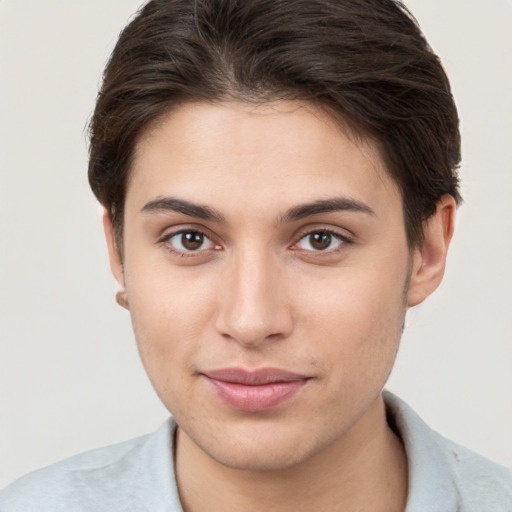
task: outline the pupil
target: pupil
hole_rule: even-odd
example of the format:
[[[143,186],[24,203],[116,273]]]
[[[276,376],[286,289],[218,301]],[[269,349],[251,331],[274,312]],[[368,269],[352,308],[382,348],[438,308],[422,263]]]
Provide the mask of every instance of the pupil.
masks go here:
[[[317,250],[323,250],[329,247],[331,240],[331,235],[327,233],[323,232],[319,232],[311,235],[310,241],[313,248]]]
[[[202,245],[205,237],[201,233],[193,232],[182,233],[182,244],[186,249],[191,250],[195,250],[199,249]]]

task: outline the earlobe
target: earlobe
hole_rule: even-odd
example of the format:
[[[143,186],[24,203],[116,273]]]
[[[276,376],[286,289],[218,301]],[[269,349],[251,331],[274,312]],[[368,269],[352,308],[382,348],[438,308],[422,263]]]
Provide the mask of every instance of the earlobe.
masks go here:
[[[125,291],[124,276],[124,271],[122,259],[116,240],[114,227],[108,212],[104,207],[102,217],[104,230],[108,251],[111,271],[119,287],[119,290],[116,295],[116,300],[118,304],[127,309],[129,309]]]
[[[444,274],[448,249],[454,230],[456,203],[454,198],[446,193],[439,201],[435,212],[430,218],[426,220],[423,227],[424,233],[424,242],[413,251],[412,270],[407,297],[407,302],[409,307],[417,305],[424,301],[440,284]]]

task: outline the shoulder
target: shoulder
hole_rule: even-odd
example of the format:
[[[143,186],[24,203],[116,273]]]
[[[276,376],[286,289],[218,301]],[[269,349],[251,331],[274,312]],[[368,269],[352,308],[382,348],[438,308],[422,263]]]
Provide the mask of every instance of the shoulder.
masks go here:
[[[459,494],[461,503],[464,503],[469,511],[478,510],[491,510],[495,512],[512,512],[512,469],[500,465],[436,433],[438,446],[445,452],[448,464]]]
[[[172,502],[174,476],[172,464],[172,443],[173,423],[170,419],[157,432],[120,443],[80,454],[24,476],[0,492],[0,512],[58,512],[107,511],[112,512],[134,510],[166,510],[150,503],[159,503]],[[148,489],[151,489],[151,495],[148,499]]]
[[[435,510],[439,512],[449,511],[472,512],[486,511],[501,512],[512,512],[512,470],[495,463],[456,443],[447,439],[432,429],[404,402],[389,392],[385,392],[384,396],[389,415],[396,427],[403,441],[406,450],[409,467],[409,478],[410,486],[407,512],[412,511]]]

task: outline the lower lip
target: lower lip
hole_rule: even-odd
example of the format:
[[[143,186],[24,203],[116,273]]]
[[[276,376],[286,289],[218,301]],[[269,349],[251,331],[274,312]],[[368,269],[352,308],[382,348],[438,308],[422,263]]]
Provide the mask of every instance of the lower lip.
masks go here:
[[[271,410],[282,404],[298,393],[307,382],[307,379],[303,379],[286,382],[278,382],[261,385],[247,385],[217,380],[207,377],[207,380],[215,393],[226,403],[232,407],[243,411],[256,412]]]

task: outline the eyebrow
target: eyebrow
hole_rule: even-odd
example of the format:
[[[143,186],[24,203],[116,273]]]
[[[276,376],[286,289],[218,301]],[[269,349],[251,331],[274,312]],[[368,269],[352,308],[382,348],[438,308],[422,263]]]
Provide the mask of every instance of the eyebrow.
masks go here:
[[[319,214],[341,211],[347,211],[364,213],[372,216],[376,215],[373,209],[360,201],[350,198],[344,198],[342,197],[316,201],[294,207],[287,211],[284,216],[279,219],[282,223],[291,222],[303,219],[307,217]]]
[[[350,198],[331,198],[333,199],[320,200],[296,206],[290,209],[282,216],[278,219],[280,223],[287,223],[297,221],[315,215],[340,211],[348,211],[364,213],[370,215],[375,216],[375,211],[363,202]],[[210,221],[221,223],[227,222],[225,217],[219,212],[208,206],[194,203],[181,199],[170,197],[162,197],[150,201],[144,205],[140,212],[164,212],[168,211],[181,213],[188,216]]]
[[[220,223],[225,222],[224,216],[215,210],[207,206],[194,203],[185,200],[169,197],[164,197],[147,202],[141,210],[141,212],[164,212],[169,211],[176,212],[201,219]]]

